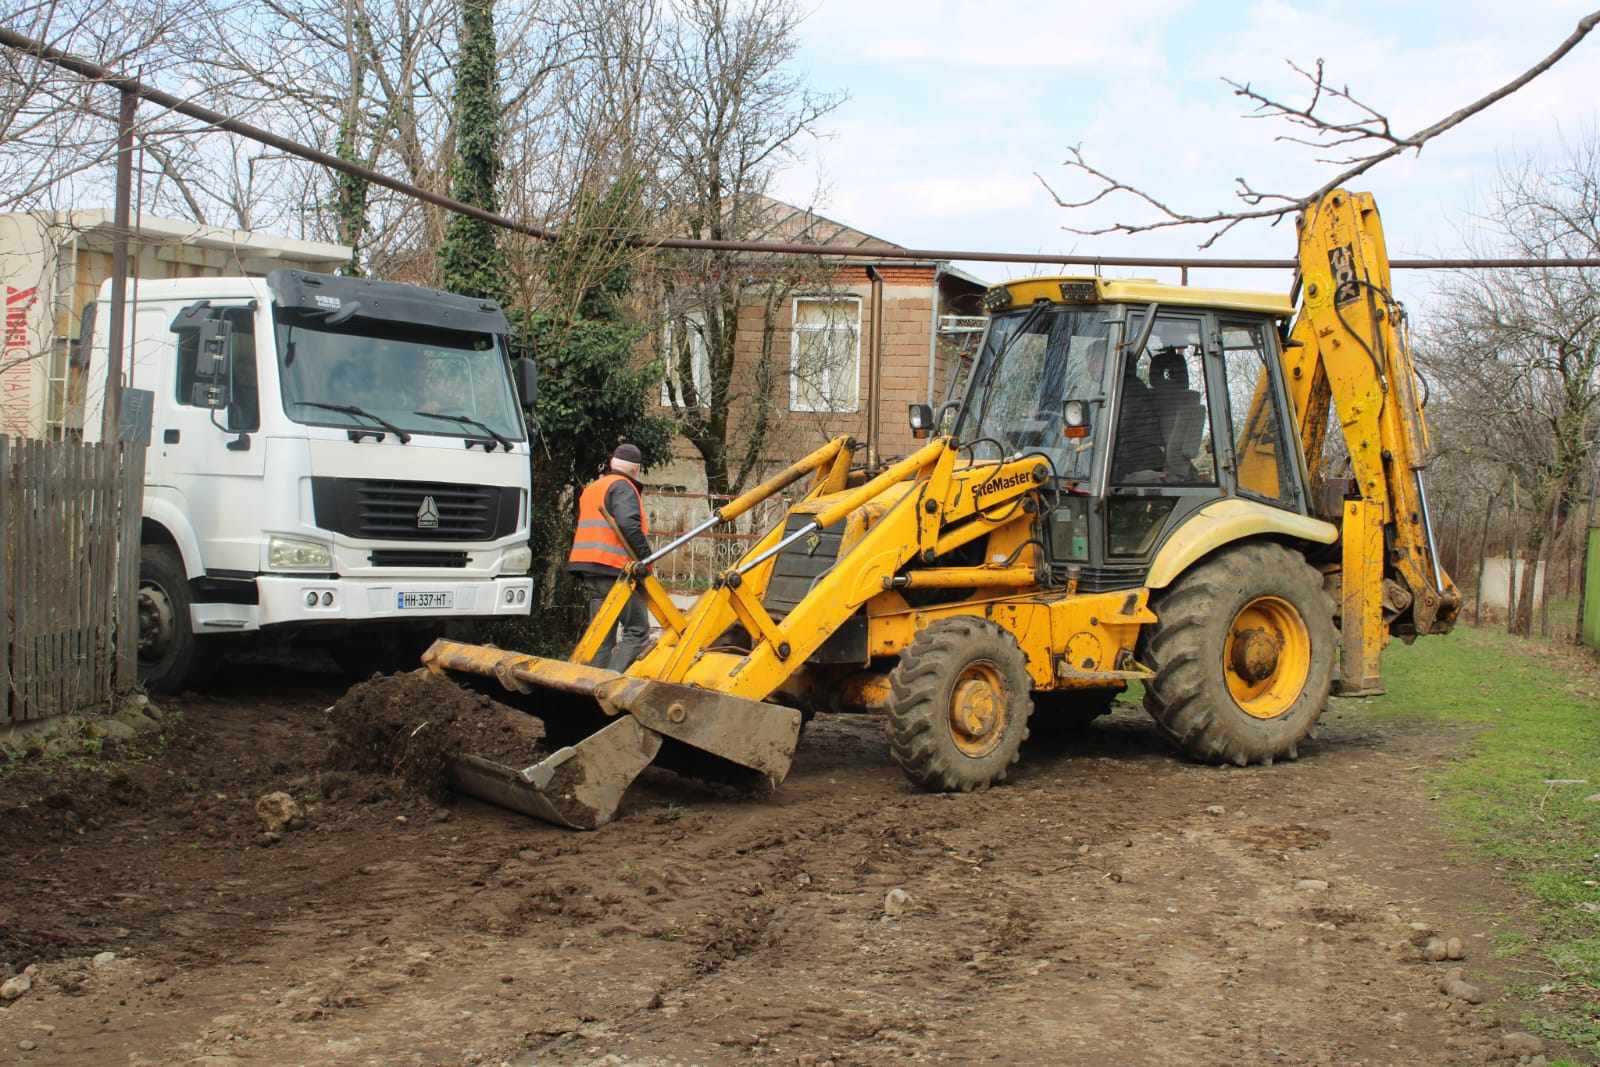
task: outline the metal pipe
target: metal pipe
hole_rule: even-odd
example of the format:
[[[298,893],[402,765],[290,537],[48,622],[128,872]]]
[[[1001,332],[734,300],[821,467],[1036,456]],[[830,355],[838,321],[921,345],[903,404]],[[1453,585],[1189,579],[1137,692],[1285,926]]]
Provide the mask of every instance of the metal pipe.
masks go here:
[[[885,588],[901,589],[938,588],[944,589],[959,588],[1025,587],[1037,584],[1038,574],[1033,567],[1006,567],[996,568],[974,567],[944,567],[910,571],[906,574],[883,580]]]
[[[941,438],[925,446],[912,455],[900,461],[819,513],[816,519],[785,537],[773,546],[739,567],[735,573],[745,574],[807,535],[834,525],[857,508],[880,493],[889,485],[901,481],[935,460],[948,445],[947,439]]]
[[[102,82],[217,128],[264,143],[283,152],[356,177],[446,209],[543,240],[557,240],[561,234],[496,214],[390,177],[374,169],[351,163],[117,74],[107,68],[8,29],[0,28],[0,43],[93,81]],[[1035,252],[1027,253],[823,245],[782,242],[709,240],[668,237],[626,237],[623,241],[631,247],[819,256],[840,259],[909,260],[954,260],[1027,264],[1051,264],[1094,267],[1171,267],[1205,269],[1294,269],[1297,264],[1293,259],[1226,259],[1064,255]],[[1600,257],[1563,257],[1546,259],[1495,258],[1391,259],[1391,269],[1471,269],[1531,267],[1600,267]]]
[[[1431,562],[1436,589],[1442,596],[1445,592],[1445,583],[1434,532],[1422,470],[1415,471],[1415,480],[1419,496],[1421,517]]]
[[[756,567],[780,553],[784,549],[804,537],[821,529],[819,523],[815,520],[790,534],[737,569],[735,573],[741,575],[749,572]]]
[[[867,428],[867,462],[869,468],[875,468],[879,461],[879,441],[881,428],[880,389],[883,336],[883,277],[874,264],[867,264],[865,270],[872,284],[871,306],[872,324],[872,343],[868,369]]]
[[[930,295],[929,345],[927,379],[926,402],[931,408],[934,402],[938,332],[938,320],[940,289],[939,284],[944,272],[943,265],[935,264]]]
[[[846,437],[839,437],[822,446],[776,475],[729,502],[695,527],[641,561],[641,566],[647,566],[669,554],[719,523],[732,521],[749,510],[756,504],[787,487],[807,474],[832,461],[850,439]]]
[[[133,152],[133,136],[138,97],[124,89],[120,94],[117,124],[117,145],[113,234],[113,258],[107,342],[108,346],[107,375],[103,394],[102,441],[109,443],[117,441],[120,430],[120,414],[126,333],[125,326]]]
[[[659,560],[713,527],[723,520],[719,514],[714,512],[710,517],[665,546],[657,550],[639,562],[639,566],[647,566]]]

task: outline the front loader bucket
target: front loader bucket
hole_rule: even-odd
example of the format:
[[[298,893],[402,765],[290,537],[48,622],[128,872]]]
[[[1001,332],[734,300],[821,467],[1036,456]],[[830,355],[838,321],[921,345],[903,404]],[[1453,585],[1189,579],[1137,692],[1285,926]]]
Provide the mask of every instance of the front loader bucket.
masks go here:
[[[422,657],[427,669],[493,678],[510,696],[504,700],[543,719],[552,737],[599,722],[598,730],[521,768],[471,754],[457,757],[451,767],[451,779],[460,792],[573,829],[593,829],[612,820],[629,785],[657,756],[667,738],[757,772],[775,787],[788,775],[802,720],[797,710],[689,686],[633,677],[604,669],[440,639]]]

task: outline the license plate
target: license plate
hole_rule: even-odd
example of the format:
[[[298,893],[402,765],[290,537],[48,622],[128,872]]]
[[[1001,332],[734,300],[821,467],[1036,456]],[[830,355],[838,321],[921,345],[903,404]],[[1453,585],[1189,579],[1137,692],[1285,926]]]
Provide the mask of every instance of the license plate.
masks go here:
[[[448,610],[453,608],[453,591],[427,591],[425,592],[397,592],[397,610]]]

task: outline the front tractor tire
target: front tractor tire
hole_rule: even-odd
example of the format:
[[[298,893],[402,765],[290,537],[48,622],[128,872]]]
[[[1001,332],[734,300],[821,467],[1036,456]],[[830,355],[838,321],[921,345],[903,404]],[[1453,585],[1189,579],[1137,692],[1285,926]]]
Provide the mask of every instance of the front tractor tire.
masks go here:
[[[1190,570],[1151,603],[1159,619],[1145,643],[1145,658],[1156,674],[1145,683],[1144,707],[1161,729],[1184,753],[1200,761],[1244,766],[1294,758],[1325,707],[1332,685],[1336,644],[1332,604],[1318,572],[1297,552],[1276,543],[1256,542],[1227,549]]]
[[[1025,657],[1013,637],[994,623],[974,618],[951,618],[934,622],[918,633],[890,675],[891,695],[886,714],[891,754],[911,782],[931,791],[973,791],[1005,779],[1027,736],[1031,683]]]

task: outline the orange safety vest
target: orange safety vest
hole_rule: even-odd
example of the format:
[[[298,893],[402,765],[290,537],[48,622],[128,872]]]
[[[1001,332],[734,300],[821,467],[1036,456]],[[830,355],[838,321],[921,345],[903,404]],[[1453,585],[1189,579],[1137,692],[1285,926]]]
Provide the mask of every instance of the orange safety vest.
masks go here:
[[[615,482],[624,481],[638,495],[638,486],[621,474],[608,474],[586,486],[580,495],[578,522],[573,546],[569,555],[569,563],[596,564],[620,570],[635,559],[630,548],[608,519],[604,503],[610,489]],[[641,528],[645,535],[649,534],[648,519],[640,497]]]

